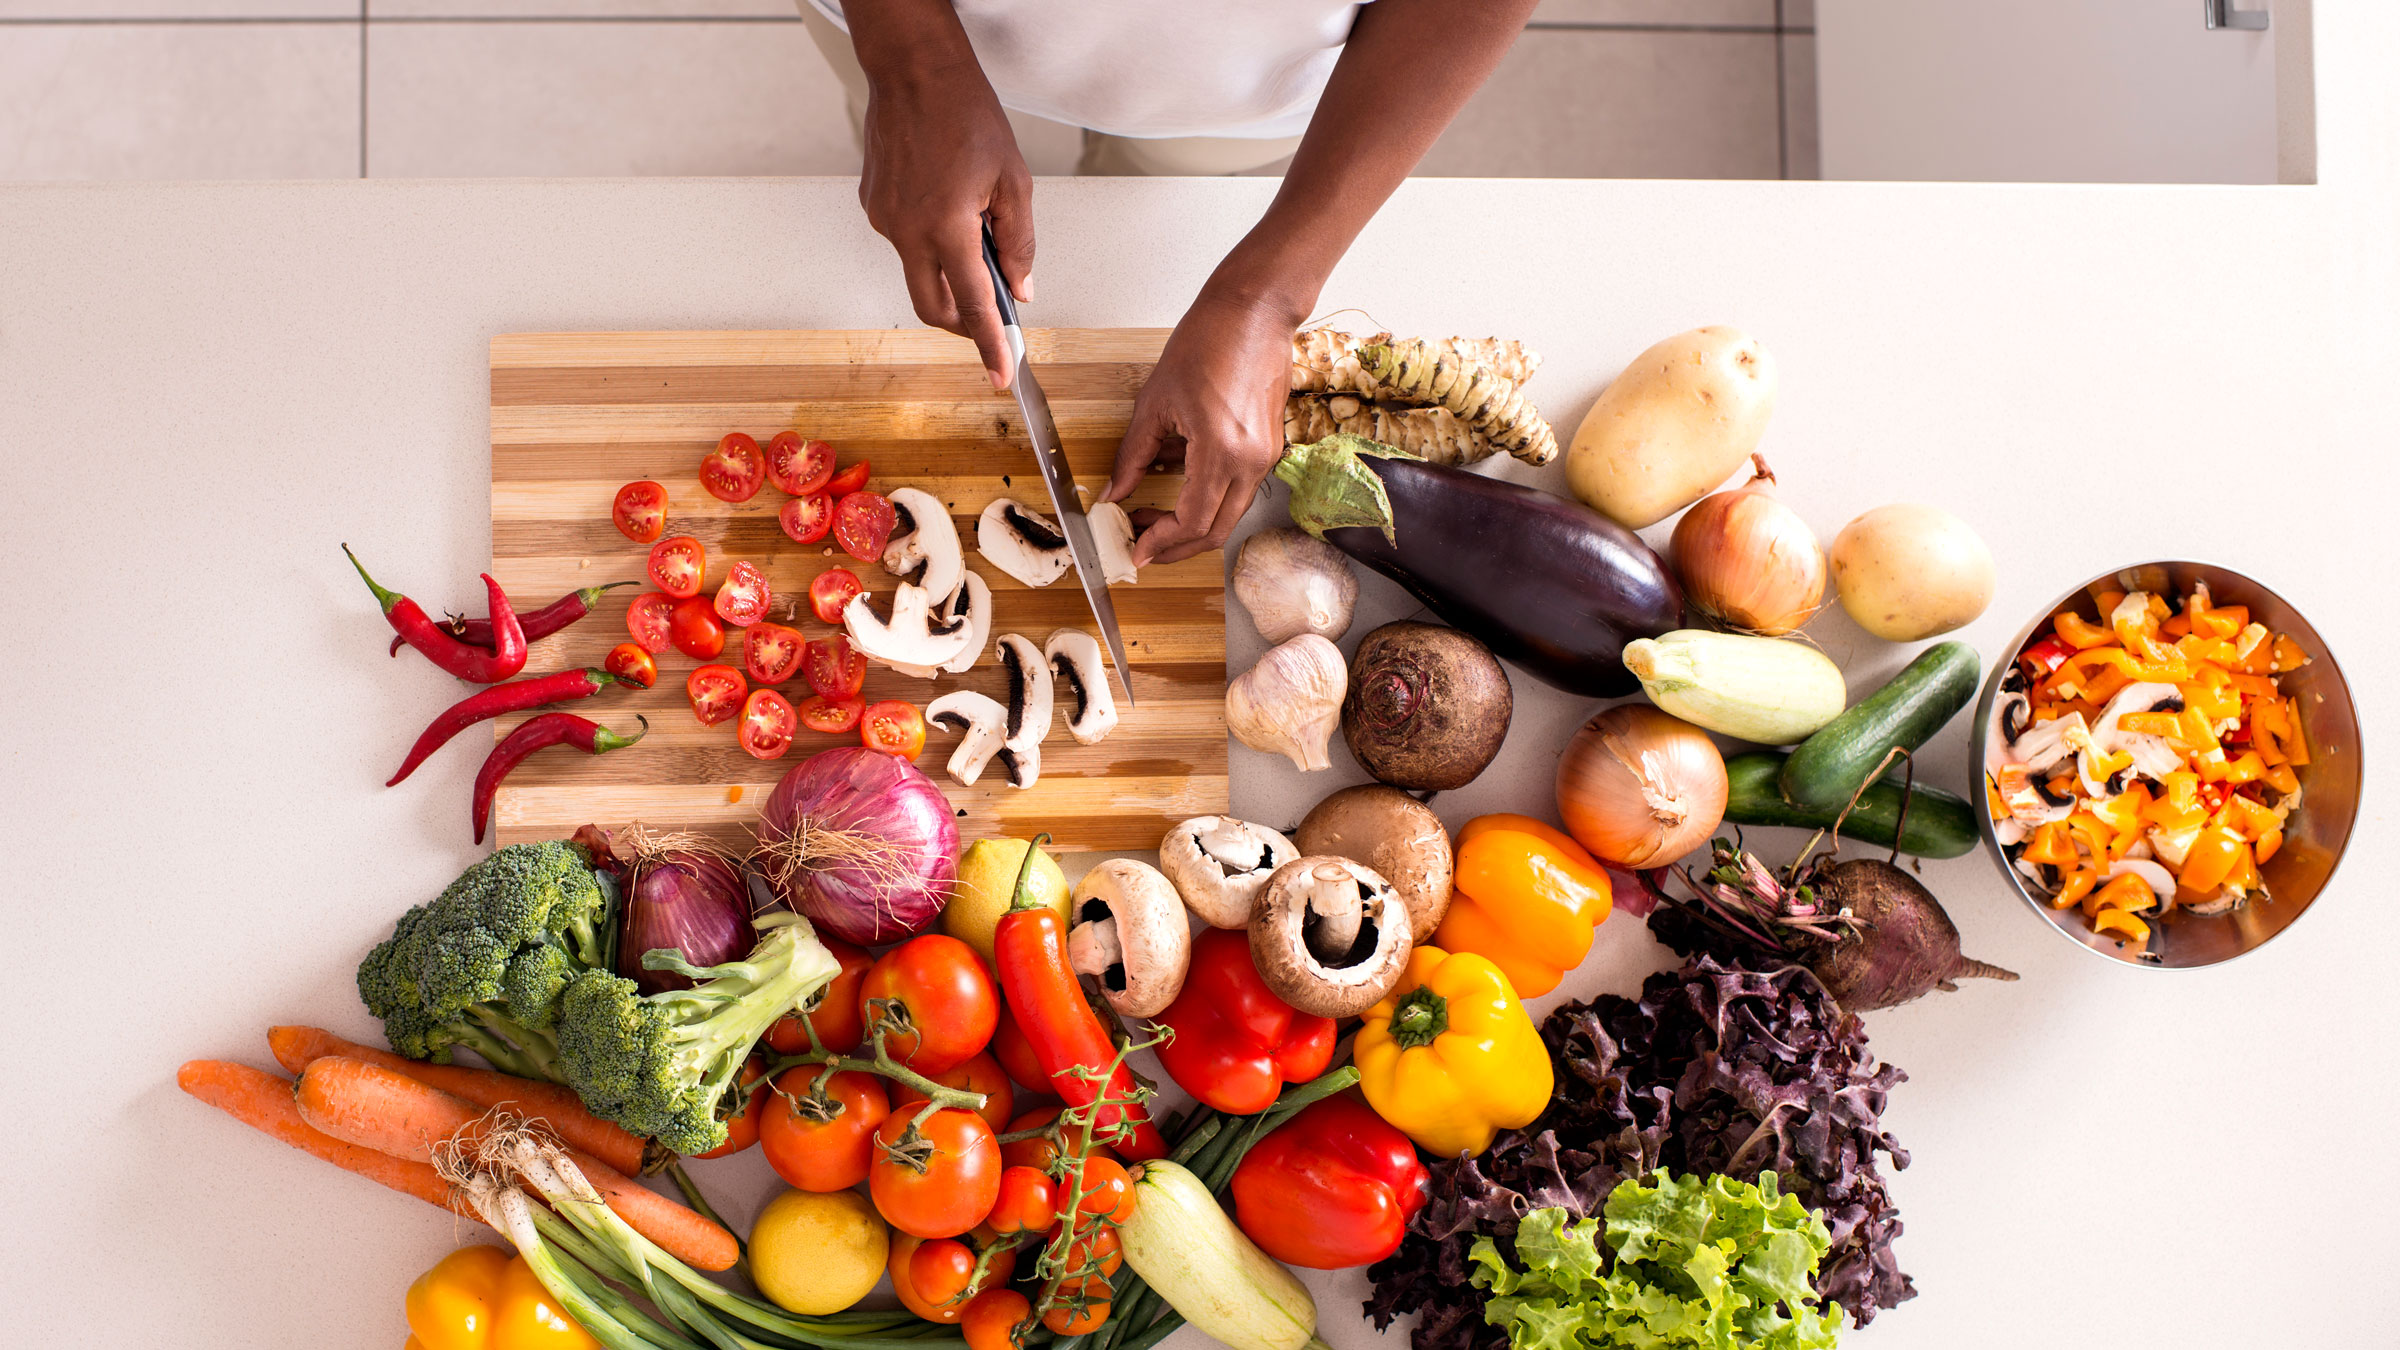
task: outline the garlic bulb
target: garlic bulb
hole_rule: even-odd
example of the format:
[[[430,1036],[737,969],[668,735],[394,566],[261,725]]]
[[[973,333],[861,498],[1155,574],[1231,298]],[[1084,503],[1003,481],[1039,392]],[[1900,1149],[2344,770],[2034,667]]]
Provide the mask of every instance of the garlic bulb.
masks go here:
[[[1331,768],[1326,748],[1339,723],[1341,706],[1347,690],[1347,668],[1338,647],[1321,635],[1305,633],[1271,648],[1251,669],[1228,685],[1225,704],[1228,730],[1247,747],[1264,752],[1283,754],[1304,772]]]
[[[1351,624],[1358,586],[1346,557],[1335,547],[1299,529],[1287,526],[1261,531],[1244,542],[1235,564],[1231,586],[1263,638],[1278,643],[1306,632],[1337,640]]]

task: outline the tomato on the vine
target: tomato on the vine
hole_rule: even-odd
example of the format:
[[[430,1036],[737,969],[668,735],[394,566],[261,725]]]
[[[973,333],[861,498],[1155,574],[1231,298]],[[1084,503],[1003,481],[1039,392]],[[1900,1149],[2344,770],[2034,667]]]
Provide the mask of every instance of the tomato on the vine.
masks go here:
[[[1043,1325],[1059,1336],[1081,1336],[1095,1331],[1105,1324],[1110,1314],[1110,1285],[1106,1280],[1086,1279],[1078,1281],[1062,1281],[1057,1294],[1060,1301],[1043,1314]],[[1084,1300],[1082,1312],[1076,1311],[1075,1301],[1079,1295]]]
[[[868,952],[852,944],[821,934],[818,941],[838,960],[839,972],[820,990],[815,1005],[777,1020],[765,1036],[770,1047],[781,1054],[799,1054],[811,1051],[808,1027],[813,1027],[824,1049],[844,1055],[858,1048],[864,1040],[864,1023],[858,989],[874,959]]]
[[[694,596],[677,602],[669,616],[669,634],[674,646],[684,654],[703,661],[712,660],[722,652],[725,640],[724,626],[706,597]]]
[[[1002,1293],[1015,1271],[1017,1253],[1012,1246],[995,1251],[982,1279],[969,1292],[969,1297],[943,1305],[925,1297],[914,1279],[915,1256],[927,1241],[903,1232],[892,1233],[886,1268],[894,1291],[904,1307],[922,1319],[948,1325],[960,1324],[977,1302],[991,1293]],[[985,1230],[975,1228],[959,1242],[973,1256],[997,1240]]]
[[[976,1252],[965,1243],[955,1238],[942,1238],[922,1242],[912,1256],[909,1265],[909,1281],[919,1300],[940,1308],[964,1308],[969,1299],[977,1264]]]
[[[961,1323],[961,1329],[969,1350],[1017,1350],[1013,1329],[1031,1317],[1031,1303],[1027,1296],[1013,1289],[991,1288],[979,1294],[967,1304]]]
[[[890,1117],[888,1099],[881,1077],[860,1071],[836,1071],[826,1083],[821,1098],[810,1095],[821,1069],[818,1065],[800,1065],[780,1073],[762,1095],[767,1098],[758,1127],[766,1159],[778,1176],[797,1189],[821,1193],[849,1189],[867,1178],[873,1160],[875,1132]]]
[[[620,643],[609,651],[602,668],[620,681],[647,690],[655,685],[657,674],[655,662],[650,651],[637,642]]]
[[[744,635],[744,666],[751,679],[762,685],[780,684],[791,677],[799,667],[807,642],[797,630],[772,622],[759,622],[747,628]]]
[[[1003,1130],[1014,1112],[1015,1088],[996,1059],[984,1050],[940,1073],[926,1075],[941,1085],[982,1095],[986,1102],[978,1111],[997,1133]],[[905,1084],[894,1082],[892,1091],[895,1107],[927,1100],[926,1095]]]
[[[842,698],[828,698],[822,695],[812,695],[799,705],[798,716],[802,724],[812,731],[833,734],[848,732],[857,726],[865,708],[863,700],[854,697]]]
[[[827,638],[809,641],[806,648],[804,671],[807,682],[814,692],[829,699],[847,699],[856,697],[862,690],[867,671],[867,659],[853,649],[845,633],[837,633]]]
[[[770,587],[764,574],[749,561],[743,560],[731,564],[715,595],[714,606],[719,616],[729,623],[742,628],[757,623],[765,617],[771,600]]]
[[[1056,1224],[1057,1199],[1054,1184],[1045,1173],[1034,1167],[1011,1165],[1004,1168],[994,1204],[988,1222],[995,1231],[1004,1236],[1046,1232]]]
[[[898,756],[914,763],[923,749],[927,730],[921,712],[912,704],[903,700],[883,700],[866,707],[860,725],[861,741],[867,748]]]
[[[880,560],[889,537],[896,524],[896,511],[888,500],[880,494],[862,490],[840,498],[835,505],[833,534],[843,550],[855,559],[872,562]]]
[[[819,622],[834,625],[842,624],[842,612],[853,597],[863,593],[864,588],[856,574],[846,568],[836,567],[821,573],[811,581],[809,591],[811,610]]]
[[[612,504],[612,520],[618,530],[634,543],[649,543],[655,541],[663,531],[668,500],[665,488],[655,481],[643,480],[626,484],[618,490]]]
[[[860,460],[842,469],[829,480],[826,490],[832,497],[839,498],[855,493],[863,488],[869,477],[870,466],[868,461]]]
[[[819,492],[789,499],[778,509],[778,522],[781,529],[793,542],[805,544],[817,542],[825,537],[833,523],[833,501],[827,493]]]
[[[878,1211],[900,1231],[926,1239],[956,1236],[983,1221],[996,1198],[1000,1171],[999,1150],[989,1124],[973,1112],[945,1107],[916,1125],[917,1112],[889,1115],[875,1130],[874,1155],[868,1176],[870,1194]]]
[[[1079,1230],[1069,1241],[1063,1259],[1067,1272],[1084,1272],[1085,1268],[1097,1264],[1097,1275],[1112,1278],[1122,1266],[1121,1241],[1115,1226],[1108,1224],[1091,1224]]]
[[[705,575],[706,547],[693,536],[681,535],[659,540],[650,551],[647,565],[649,578],[662,591],[678,599],[694,596],[700,589]]]
[[[991,975],[971,945],[944,934],[924,934],[906,941],[882,956],[868,972],[860,988],[870,1034],[877,1021],[874,1000],[890,1000],[895,1006],[882,1012],[887,1021],[885,1046],[892,1057],[929,1076],[946,1072],[986,1048],[997,1020],[998,994]]]
[[[1061,1156],[1057,1143],[1049,1133],[1003,1145],[1004,1162],[1009,1167],[1026,1166],[1050,1175]],[[1010,1121],[1004,1133],[1018,1134],[1055,1125],[1063,1109],[1056,1106],[1025,1113]],[[1097,1145],[1088,1150],[1088,1156],[1115,1160],[1117,1155],[1105,1145]]]
[[[731,504],[745,501],[756,494],[765,479],[765,462],[755,438],[741,432],[732,432],[725,435],[714,449],[704,456],[698,471],[702,484],[714,496]]]
[[[785,430],[772,437],[765,449],[766,471],[769,480],[780,490],[797,498],[822,491],[833,475],[835,464],[835,451],[826,441],[803,438],[797,431]]]
[[[767,1100],[772,1094],[762,1085],[756,1085],[762,1073],[756,1060],[752,1059],[744,1062],[737,1081],[737,1090],[749,1092],[749,1096],[740,1112],[725,1117],[727,1140],[714,1149],[692,1156],[699,1159],[714,1159],[740,1153],[758,1143],[760,1135],[760,1119]]]
[[[1065,1175],[1056,1182],[1061,1221],[1071,1219],[1066,1207],[1072,1202],[1083,1217],[1112,1225],[1130,1220],[1134,1212],[1135,1196],[1132,1180],[1124,1167],[1115,1159],[1095,1153],[1084,1158],[1079,1164],[1070,1159],[1065,1164]],[[1080,1176],[1080,1199],[1077,1203],[1079,1172]]]
[[[781,694],[771,689],[760,689],[750,694],[744,706],[737,740],[745,751],[762,761],[781,758],[791,745],[797,726],[794,708]]]
[[[627,627],[630,634],[646,652],[662,653],[674,646],[671,633],[671,614],[678,601],[674,597],[658,592],[650,592],[638,597],[628,609]]]
[[[741,673],[727,665],[707,664],[695,668],[687,678],[687,696],[697,719],[704,725],[714,726],[738,715],[748,686]]]

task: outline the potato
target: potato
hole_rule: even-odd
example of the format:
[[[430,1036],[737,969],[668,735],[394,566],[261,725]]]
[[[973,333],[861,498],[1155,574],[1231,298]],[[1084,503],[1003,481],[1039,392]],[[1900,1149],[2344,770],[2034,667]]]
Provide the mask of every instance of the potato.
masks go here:
[[[1569,488],[1579,500],[1625,527],[1637,529],[1651,525],[1709,493],[1745,462],[1757,447],[1773,407],[1777,384],[1773,358],[1752,336],[1732,327],[1712,326],[1693,330],[1659,342],[1634,359],[1605,391],[1580,424],[1564,460]]]
[[[1828,555],[1832,579],[1845,612],[1871,635],[1897,642],[1914,641],[1953,631],[1976,619],[1990,603],[1995,587],[1995,566],[1988,547],[1964,520],[1933,506],[1902,503],[1875,508],[1854,519],[1838,534]]]

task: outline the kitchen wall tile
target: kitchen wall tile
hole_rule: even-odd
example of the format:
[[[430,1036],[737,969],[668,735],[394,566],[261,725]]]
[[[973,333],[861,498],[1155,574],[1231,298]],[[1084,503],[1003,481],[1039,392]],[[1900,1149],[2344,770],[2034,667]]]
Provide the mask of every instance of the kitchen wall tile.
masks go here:
[[[0,19],[81,21],[139,19],[171,20],[208,19],[358,18],[361,0],[0,0]]]
[[[1543,30],[1526,33],[1426,158],[1418,172],[1431,176],[1774,178],[1778,173],[1775,36],[1764,34]]]
[[[1773,25],[1775,0],[1541,0],[1532,19],[1538,23],[1627,24],[1655,26],[1764,27]]]
[[[1815,23],[1815,0],[1781,0],[1781,25],[1786,28],[1813,28]]]
[[[789,19],[797,22],[796,0],[366,0],[371,18],[469,18],[486,21],[527,18],[717,18],[734,17]]]
[[[1784,129],[1786,153],[1786,177],[1794,179],[1816,179],[1821,177],[1815,35],[1787,33],[1782,38],[1782,59],[1784,75]]]
[[[358,171],[360,30],[357,24],[114,24],[106,25],[0,25],[0,180],[303,178],[354,176]]]

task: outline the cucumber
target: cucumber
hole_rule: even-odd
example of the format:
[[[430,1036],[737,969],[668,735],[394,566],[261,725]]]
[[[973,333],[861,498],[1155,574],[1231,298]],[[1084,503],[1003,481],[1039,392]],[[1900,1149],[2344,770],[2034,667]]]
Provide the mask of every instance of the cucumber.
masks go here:
[[[1732,824],[1830,829],[1841,807],[1819,812],[1790,805],[1778,789],[1778,777],[1785,769],[1788,757],[1775,751],[1742,753],[1727,759],[1728,797],[1723,819]],[[1903,852],[1927,858],[1944,859],[1963,856],[1977,845],[1978,831],[1971,804],[1953,794],[1926,785],[1920,778],[1908,803],[1905,836],[1898,843]],[[1892,845],[1902,797],[1901,779],[1895,774],[1870,787],[1843,826],[1843,838],[1887,847]]]
[[[1916,751],[1976,695],[1981,668],[1975,650],[1963,642],[1947,641],[1928,648],[1875,693],[1823,725],[1789,755],[1779,778],[1780,793],[1790,805],[1812,812],[1837,813],[1895,746]]]

